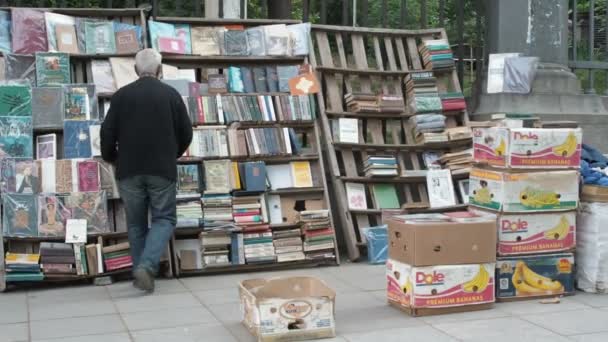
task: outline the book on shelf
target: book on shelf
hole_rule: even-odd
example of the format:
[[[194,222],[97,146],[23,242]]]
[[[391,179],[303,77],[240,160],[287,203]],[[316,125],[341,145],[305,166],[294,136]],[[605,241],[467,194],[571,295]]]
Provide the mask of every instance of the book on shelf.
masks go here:
[[[12,133],[7,135],[0,135],[0,155],[5,157],[26,158],[33,158],[33,136],[32,117],[18,117],[0,116],[0,129]]]
[[[174,242],[175,253],[178,257],[180,270],[195,270],[203,268],[202,261],[201,247],[199,239],[179,239]]]
[[[121,242],[113,245],[102,247],[102,251],[105,268],[107,272],[127,268],[132,266],[132,261],[130,253],[130,247],[128,242]]]
[[[233,56],[244,56],[248,55],[247,34],[244,30],[234,30],[228,29],[224,34],[224,50],[226,55]]]
[[[0,49],[3,53],[7,53],[12,51],[11,33],[11,15],[10,11],[6,10],[0,10]]]
[[[186,54],[186,44],[184,40],[178,38],[172,37],[159,37],[157,43],[159,51],[163,53],[176,54]]]
[[[265,39],[266,53],[269,56],[284,56],[289,55],[290,49],[289,45],[290,39],[290,33],[288,30],[286,25],[282,24],[278,24],[276,25],[269,25],[263,26]]]
[[[37,9],[21,8],[11,8],[11,20],[12,48],[12,52],[16,54],[31,55],[37,52],[44,52],[48,51],[48,46],[46,29],[45,12]]]
[[[90,62],[92,81],[95,85],[97,93],[104,94],[112,94],[117,90],[112,70],[112,66],[109,60],[103,60],[95,59]]]
[[[432,39],[430,40],[423,40],[418,49],[421,55],[425,69],[434,70],[446,70],[453,69],[455,64],[453,59],[454,57],[450,46],[447,39]]]
[[[281,66],[277,66],[278,84],[278,90],[281,92],[289,92],[290,90],[289,84],[289,80],[293,78],[298,76],[299,72],[298,66],[293,65],[287,66],[283,66],[279,65]]]
[[[140,49],[140,45],[138,35],[136,30],[132,29],[126,29],[128,30],[115,31],[114,35],[115,37],[116,53],[121,54],[137,53]]]
[[[5,84],[0,86],[0,116],[19,116],[30,117],[31,115],[32,107],[30,89],[29,85],[17,85]]]
[[[87,267],[88,271],[88,274],[94,276],[103,273],[103,267],[100,267],[100,259],[101,255],[98,255],[98,248],[99,244],[89,244],[85,246],[86,262]]]
[[[36,68],[36,78],[38,87],[54,85],[67,84],[71,82],[70,71],[70,63],[68,53],[50,52],[45,53],[39,52],[35,54]]]
[[[364,210],[368,209],[366,195],[365,185],[360,183],[350,183],[348,181],[345,185],[348,203],[348,208],[352,210]]]
[[[109,59],[111,66],[113,76],[117,90],[137,80],[138,78],[134,68],[135,64],[134,58],[126,57],[111,57]]]
[[[74,266],[76,261],[75,256],[74,249],[71,244],[56,242],[40,242],[40,260],[41,268],[45,276],[54,275],[76,275],[76,270]]]
[[[266,68],[264,67],[253,67],[252,70],[254,85],[256,92],[268,92],[268,85],[267,81]]]
[[[449,141],[456,140],[471,139],[472,137],[472,131],[470,127],[464,126],[460,126],[462,127],[454,127],[448,128],[444,131],[448,134]]]
[[[189,147],[184,156],[187,157],[197,157],[201,158],[214,157],[229,157],[227,133],[224,126],[202,126],[200,127],[196,127],[193,131],[193,138]]]
[[[251,192],[264,192],[266,189],[266,166],[264,162],[245,162],[239,164],[239,172],[241,176],[241,181],[242,187],[244,191]]]
[[[292,168],[290,164],[272,164],[266,166],[267,174],[268,181],[270,185],[270,189],[273,190],[285,189],[294,187],[293,178],[291,174],[292,172]]]
[[[97,121],[90,121],[66,120],[64,123],[64,149],[63,154],[64,158],[89,158],[93,156],[91,138],[91,126],[97,125]]]
[[[392,184],[372,184],[372,191],[376,209],[396,209],[400,208],[399,200],[397,194],[395,186]]]
[[[66,230],[66,226],[70,211],[66,205],[63,197],[61,196],[48,194],[49,195],[42,195],[38,196],[38,207],[37,205],[38,213],[38,235],[45,237],[60,237],[65,236]]]
[[[334,120],[334,127],[338,126],[337,127],[337,135],[334,135],[340,143],[348,143],[359,144],[359,128],[358,126],[359,120],[354,118],[339,118],[336,123]]]
[[[37,208],[36,195],[32,194],[18,194],[6,193],[2,195],[3,205],[3,225],[4,236],[16,236],[27,237],[38,236]]]
[[[241,70],[241,68],[232,66],[228,68],[228,91],[235,93],[241,93],[245,91],[245,87]]]
[[[364,164],[364,172],[367,177],[388,176],[399,176],[399,170],[396,157],[392,156],[368,156]]]
[[[112,22],[106,21],[97,21],[85,20],[85,39],[86,37],[85,45],[87,54],[112,54],[116,52],[116,46],[114,28]]]
[[[63,127],[63,91],[61,87],[34,87],[31,91],[31,109],[34,128],[58,128]]]
[[[290,162],[291,172],[292,181],[295,188],[302,188],[313,187],[313,179],[311,169],[310,162],[306,161],[294,161]]]
[[[4,80],[12,80],[19,79],[33,87],[36,85],[35,55],[21,55],[6,53],[3,58],[4,64]]]
[[[456,201],[451,173],[450,170],[428,170],[426,179],[427,181],[427,187],[430,207],[433,208],[452,206],[456,205]]]
[[[291,44],[290,48],[291,50],[291,55],[298,56],[307,56],[309,53],[309,40],[311,29],[310,23],[302,23],[300,24],[288,25],[287,28],[289,32]]]
[[[161,51],[159,47],[159,39],[162,37],[176,37],[175,32],[175,27],[173,24],[161,22],[150,20],[148,20],[148,29],[150,37],[150,40],[152,44],[152,48],[158,51]]]
[[[175,33],[175,37],[176,37],[184,42],[184,53],[187,54],[192,54],[191,28],[189,24],[175,24],[174,27]]]
[[[54,52],[61,51],[59,52],[79,53],[76,36],[75,25],[76,21],[74,17],[62,14],[50,12],[44,12],[44,21],[46,26],[46,30],[48,49],[49,52]]]
[[[40,160],[47,159],[57,159],[57,134],[53,133],[49,134],[40,135],[36,137],[36,158]]]
[[[192,54],[196,55],[207,56],[213,56],[220,55],[220,47],[218,33],[219,28],[213,27],[191,26],[191,32]]]
[[[64,120],[97,120],[99,116],[98,102],[97,98],[95,85],[91,84],[71,84],[67,85],[63,85],[64,95]]]
[[[177,203],[176,207],[176,211],[177,221],[176,226],[177,228],[196,227],[200,227],[203,220],[203,213],[201,201],[198,199],[190,200],[186,202],[181,201]]]
[[[209,75],[208,76],[208,90],[210,94],[219,94],[226,93],[228,90],[228,80],[225,74],[211,74]]]
[[[255,56],[264,56],[266,53],[264,31],[263,27],[259,26],[258,27],[254,27],[246,29],[248,51],[250,55]]]
[[[201,189],[200,176],[200,165],[188,164],[190,165],[178,165],[177,168],[178,177],[177,186],[177,194],[178,198],[200,198]]]
[[[216,193],[223,194],[230,193],[232,189],[231,182],[231,173],[232,165],[230,160],[215,160],[217,161],[206,160],[204,163],[205,185],[205,194],[211,194]]]

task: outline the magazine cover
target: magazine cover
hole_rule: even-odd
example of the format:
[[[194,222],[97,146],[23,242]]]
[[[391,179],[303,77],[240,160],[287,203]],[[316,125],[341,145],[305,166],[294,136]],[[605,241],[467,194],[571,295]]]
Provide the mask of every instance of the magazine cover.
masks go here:
[[[36,78],[35,57],[32,55],[24,55],[12,54],[8,53],[4,54],[5,68],[5,80],[21,80],[26,82],[32,87],[36,87]]]
[[[50,195],[42,195],[38,197],[38,230],[39,236],[51,237],[56,236],[65,236],[65,229],[67,220],[70,216],[70,211],[65,207],[62,196]]]
[[[9,191],[17,193],[30,194],[36,194],[40,192],[40,179],[38,165],[35,160],[15,160],[15,189],[9,189]]]
[[[85,21],[85,32],[86,40],[85,45],[87,54],[112,54],[116,52],[116,47],[114,29],[112,22],[106,21]]]
[[[178,165],[178,195],[193,194],[200,193],[200,182],[199,165],[193,164],[188,165]]]
[[[36,72],[37,86],[39,87],[52,85],[67,84],[71,82],[70,71],[70,62],[69,55],[65,53],[56,52],[58,53],[36,53],[35,57],[36,65]]]
[[[1,189],[2,193],[14,192],[16,182],[15,177],[15,164],[16,160],[12,158],[2,158],[0,161],[0,175]]]
[[[38,236],[37,225],[36,195],[30,194],[4,194],[3,199],[3,205],[4,211],[3,220],[4,234],[8,236],[16,236],[29,237]]]
[[[68,159],[79,158],[90,158],[92,155],[91,147],[90,126],[97,122],[91,121],[86,121],[66,120],[64,123],[64,158]]]
[[[117,180],[115,174],[115,169],[113,165],[102,160],[98,159],[100,174],[101,189],[105,191],[108,199],[116,199],[120,198]]]
[[[63,89],[59,87],[38,87],[32,88],[32,115],[34,128],[44,128],[61,129],[63,126],[63,112],[64,108],[63,103]]]
[[[78,191],[83,192],[100,192],[100,182],[99,165],[96,160],[84,160],[77,162],[78,178]]]
[[[50,159],[52,160],[57,159],[57,134],[47,134],[45,135],[41,135],[36,137],[36,150],[37,148],[36,155],[38,160],[46,160]]]
[[[31,91],[29,86],[25,85],[0,85],[0,116],[32,116]]]
[[[0,116],[0,158],[9,157],[33,158],[33,146],[32,117],[16,117]]]
[[[88,95],[86,87],[70,87],[64,87],[64,116],[65,120],[91,120],[91,102]]]
[[[78,192],[67,195],[65,205],[70,210],[72,219],[83,219],[87,220],[87,230],[88,234],[93,234],[109,232],[110,230],[108,219],[107,198],[104,190],[99,192]]]

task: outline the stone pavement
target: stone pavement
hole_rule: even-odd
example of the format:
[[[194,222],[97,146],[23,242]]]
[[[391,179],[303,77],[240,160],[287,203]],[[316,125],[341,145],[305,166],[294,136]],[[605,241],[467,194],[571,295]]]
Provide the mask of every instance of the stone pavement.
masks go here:
[[[104,287],[89,285],[30,290],[16,290],[0,295],[0,342],[11,341],[120,342],[133,341],[186,342],[197,341],[230,342],[255,340],[241,324],[236,282],[245,278],[300,275],[316,276],[326,281],[337,293],[336,317],[338,337],[327,342],[457,341],[545,341],[549,342],[572,341],[598,342],[608,341],[608,295],[593,295],[580,293],[573,297],[564,298],[561,304],[540,304],[536,301],[497,304],[492,310],[468,313],[416,318],[409,317],[403,313],[386,305],[384,290],[384,267],[346,263],[339,267],[235,275],[196,277],[158,281],[154,295],[142,295],[132,288],[130,282],[122,282]]]

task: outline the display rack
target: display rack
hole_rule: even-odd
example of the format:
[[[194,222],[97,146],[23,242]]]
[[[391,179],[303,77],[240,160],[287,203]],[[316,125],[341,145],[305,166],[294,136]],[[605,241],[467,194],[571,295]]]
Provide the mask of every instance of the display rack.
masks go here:
[[[357,260],[366,244],[360,229],[380,224],[382,212],[375,204],[372,195],[372,185],[391,183],[396,186],[400,207],[405,212],[424,212],[430,207],[426,186],[425,167],[421,152],[432,151],[443,153],[471,146],[471,139],[455,140],[443,143],[416,144],[408,119],[413,115],[406,105],[402,113],[372,112],[351,112],[346,109],[344,95],[348,93],[380,93],[405,97],[403,87],[404,77],[413,71],[425,71],[418,47],[421,42],[430,39],[448,39],[444,29],[413,30],[397,30],[318,25],[312,25],[312,50],[310,59],[323,85],[322,93],[317,96],[320,109],[320,121],[324,143],[323,148],[328,161],[328,175],[332,183],[332,200],[335,205],[336,221],[340,223],[347,247],[349,259]],[[368,178],[363,171],[363,163],[369,155],[388,155],[396,157],[400,172],[400,176],[389,178]],[[359,124],[359,144],[335,142],[332,128],[340,118],[356,118]],[[345,182],[364,183],[366,190],[368,209],[349,209]],[[434,71],[440,93],[462,91],[454,68],[448,70]],[[446,113],[446,127],[467,126],[469,115],[465,112]],[[453,174],[453,180],[468,178],[468,172]],[[462,209],[465,205],[461,204],[444,210]]]
[[[226,124],[227,128],[237,124],[240,128],[248,128],[287,127],[306,134],[309,145],[298,155],[259,155],[232,157],[213,157],[201,158],[183,157],[179,160],[179,164],[195,164],[203,166],[204,161],[211,160],[229,159],[233,162],[263,161],[266,165],[281,164],[297,161],[309,161],[315,186],[308,188],[294,188],[266,191],[266,195],[278,195],[305,200],[309,198],[320,199],[324,202],[324,208],[329,210],[330,219],[335,230],[328,194],[324,163],[321,157],[321,143],[317,120],[306,120],[304,121],[275,121],[269,122],[243,121]],[[221,71],[230,66],[243,67],[282,65],[299,65],[307,62],[308,58],[304,56],[202,56],[163,54],[163,63],[180,68],[196,70],[197,80],[201,81],[209,71],[216,73]],[[188,239],[197,239],[200,233],[206,231],[204,227],[183,227],[177,228],[171,243],[174,274],[178,276],[201,275],[235,272],[241,272],[282,269],[300,267],[310,267],[324,265],[334,265],[339,263],[339,258],[336,240],[334,236],[334,252],[335,258],[320,260],[303,260],[288,262],[278,262],[263,264],[251,264],[207,267],[193,270],[181,270],[178,252],[175,246],[177,240]],[[277,24],[295,24],[300,22],[293,20],[267,20],[182,18],[164,17],[156,17],[154,21],[176,24],[189,24],[199,26],[241,25],[246,28],[254,26]],[[227,93],[220,96],[267,95],[276,96],[290,94],[286,92],[257,92],[255,93]],[[289,223],[287,224],[270,224],[271,230],[300,227],[300,223]]]
[[[146,33],[148,11],[136,8],[116,9],[61,8],[35,8],[37,10],[62,14],[78,17],[83,17],[107,20],[141,26],[142,32]],[[38,251],[39,242],[63,242],[65,237],[18,237],[2,236],[3,242],[0,246],[0,291],[6,290],[4,257],[7,250],[13,251],[31,253]],[[72,83],[92,83],[92,78],[90,64],[93,59],[107,59],[111,57],[134,57],[136,54],[70,54],[71,79]],[[108,199],[108,215],[112,231],[107,233],[89,234],[87,238],[87,243],[100,243],[104,245],[111,244],[127,239],[126,226],[118,229],[114,223],[116,223],[114,207],[118,206],[120,199]],[[49,278],[35,283],[86,280],[104,276],[114,276],[129,273],[130,268],[93,275],[66,276],[59,278]],[[33,128],[33,140],[35,144],[37,134],[57,133],[57,145],[58,159],[62,158],[63,131],[61,127]],[[169,277],[173,275],[172,265],[170,261],[163,261],[162,268],[164,275]],[[102,100],[108,100],[112,94],[100,93],[97,96],[100,104]],[[147,47],[147,42],[144,38],[143,45]],[[119,221],[125,223],[125,218]],[[168,250],[166,256],[170,255]]]

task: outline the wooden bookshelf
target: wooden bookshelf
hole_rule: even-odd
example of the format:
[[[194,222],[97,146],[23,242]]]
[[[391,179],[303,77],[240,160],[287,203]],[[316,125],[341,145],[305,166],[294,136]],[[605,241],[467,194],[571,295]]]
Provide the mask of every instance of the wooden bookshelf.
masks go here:
[[[321,138],[317,120],[304,120],[302,121],[242,121],[221,123],[210,123],[202,126],[224,126],[228,129],[238,129],[283,127],[294,128],[296,132],[306,134],[307,144],[299,154],[292,154],[208,157],[183,157],[179,159],[179,164],[202,164],[206,161],[215,160],[229,160],[236,162],[264,161],[267,165],[286,164],[297,161],[309,161],[315,186],[306,188],[292,188],[266,191],[266,195],[275,195],[294,199],[307,198],[322,199],[325,208],[329,210],[333,229],[338,229],[332,217],[331,207],[328,195],[324,162],[321,156]],[[213,73],[226,73],[225,69],[230,66],[241,67],[258,67],[278,65],[298,65],[308,62],[308,58],[303,56],[204,56],[163,54],[163,63],[183,69],[194,69],[198,82],[205,81],[206,75]],[[310,260],[280,263],[235,265],[224,267],[208,267],[198,270],[180,270],[179,259],[179,252],[176,248],[176,240],[197,239],[200,233],[209,230],[204,227],[188,227],[176,229],[171,245],[172,249],[173,268],[176,276],[187,275],[198,275],[289,268],[330,264],[334,265],[340,262],[336,241],[334,237],[334,258],[320,261]],[[196,26],[242,25],[247,27],[276,24],[297,24],[301,21],[287,20],[208,19],[196,18],[155,17],[155,21],[177,24],[189,24]],[[225,93],[220,96],[252,96],[263,95],[272,96],[291,95],[286,92],[252,92],[247,93]],[[271,230],[300,228],[300,223],[270,224]],[[319,112],[315,107],[317,117]]]
[[[79,8],[35,8],[39,10],[63,14],[78,17],[84,17],[100,19],[141,26],[142,30],[144,47],[148,47],[146,38],[148,10],[137,8],[113,9]],[[27,237],[2,236],[2,244],[0,244],[0,291],[6,290],[4,257],[6,251],[11,251],[13,246],[20,251],[29,252],[37,251],[40,242],[63,242],[65,237],[45,237],[41,236]],[[92,60],[99,59],[107,59],[113,57],[134,57],[136,53],[128,54],[117,54],[69,54],[70,60],[72,83],[92,83],[92,75],[89,67]],[[41,284],[49,282],[66,282],[88,280],[98,277],[124,275],[131,273],[131,268],[126,268],[95,275],[50,277],[36,282],[30,282],[26,284]],[[100,241],[108,241],[123,240],[127,238],[127,232],[116,232],[114,227],[115,219],[108,219],[111,226],[111,232],[90,234],[86,237],[89,243]],[[54,133],[58,134],[57,147],[59,157],[63,156],[62,149],[63,127],[50,127],[46,128],[33,128],[34,144],[36,135]],[[163,262],[162,268],[165,275],[171,277],[173,273],[172,264],[169,260]],[[109,100],[113,94],[105,93],[98,93],[97,97],[100,105],[102,100]],[[108,216],[116,214],[112,208],[117,200],[108,199]],[[26,283],[16,282],[12,286],[20,286]],[[102,107],[98,111],[102,113]]]
[[[418,47],[421,42],[428,39],[448,39],[444,29],[398,30],[320,25],[312,25],[311,53],[310,60],[324,86],[321,93],[317,96],[320,109],[319,119],[323,135],[324,149],[328,163],[328,173],[332,186],[332,202],[335,206],[336,220],[341,225],[350,260],[356,260],[360,258],[364,241],[360,229],[381,224],[382,209],[377,208],[372,188],[377,184],[388,184],[396,189],[400,207],[405,213],[430,211],[423,154],[430,151],[441,153],[459,151],[472,145],[471,138],[420,144],[416,141],[409,119],[414,114],[408,106],[403,78],[414,71],[426,71]],[[405,104],[402,112],[353,112],[347,107],[343,96],[348,93],[381,94],[404,96]],[[400,175],[395,177],[366,177],[363,165],[368,156],[379,156],[384,155],[396,157]],[[339,118],[358,119],[358,143],[340,142],[333,138]],[[461,92],[456,71],[452,69],[433,71],[439,93]],[[346,188],[346,182],[364,184],[368,209],[349,210]],[[445,113],[447,129],[468,125],[468,113],[464,112]],[[468,178],[468,173],[462,171],[453,174],[453,181]],[[461,209],[465,207],[461,202],[453,208],[442,208],[441,210]]]

